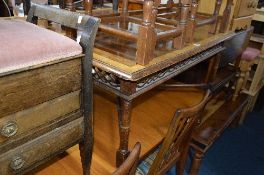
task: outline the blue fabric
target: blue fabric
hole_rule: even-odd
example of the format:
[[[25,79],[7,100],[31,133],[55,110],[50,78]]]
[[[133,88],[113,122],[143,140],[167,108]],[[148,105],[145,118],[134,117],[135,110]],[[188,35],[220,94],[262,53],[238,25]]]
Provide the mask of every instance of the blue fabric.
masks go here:
[[[150,155],[140,162],[138,166],[136,171],[136,175],[146,175],[148,173],[149,169],[157,155],[160,149],[160,148],[159,146],[156,150],[155,148],[155,152],[154,150]]]
[[[242,126],[235,128],[228,128],[218,140],[214,144],[208,151],[205,156],[202,162],[201,169],[200,167],[199,175],[264,175],[264,112],[252,112],[247,116],[246,120]],[[175,167],[166,174],[169,175],[175,175]],[[190,165],[190,160],[187,166],[187,169]]]

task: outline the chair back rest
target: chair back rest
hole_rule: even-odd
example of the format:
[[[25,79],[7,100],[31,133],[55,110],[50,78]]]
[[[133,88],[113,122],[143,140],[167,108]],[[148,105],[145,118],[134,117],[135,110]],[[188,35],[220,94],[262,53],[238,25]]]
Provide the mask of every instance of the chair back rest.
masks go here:
[[[83,165],[84,174],[89,174],[90,164],[92,156],[93,138],[93,92],[92,63],[94,43],[96,35],[100,21],[98,18],[73,12],[52,7],[48,6],[33,4],[31,7],[27,17],[27,21],[32,23],[37,24],[38,18],[46,19],[46,20],[60,24],[66,27],[80,31],[82,31],[82,33],[79,44],[82,46],[83,50],[84,56],[81,61],[82,70],[81,100],[81,110],[84,122],[84,130],[83,137],[80,143],[81,156]]]
[[[188,137],[192,137],[190,133],[194,126],[195,122],[196,121],[203,110],[209,98],[210,94],[210,90],[208,90],[205,95],[202,101],[198,104],[192,107],[183,109],[178,109],[175,113],[173,118],[171,122],[166,135],[163,141],[159,151],[153,163],[150,168],[148,175],[159,174],[164,174],[173,166],[174,166],[177,159],[182,150],[184,140]]]
[[[122,164],[112,175],[135,175],[136,170],[138,163],[140,152],[141,146],[139,142],[137,142],[129,155],[126,160]]]

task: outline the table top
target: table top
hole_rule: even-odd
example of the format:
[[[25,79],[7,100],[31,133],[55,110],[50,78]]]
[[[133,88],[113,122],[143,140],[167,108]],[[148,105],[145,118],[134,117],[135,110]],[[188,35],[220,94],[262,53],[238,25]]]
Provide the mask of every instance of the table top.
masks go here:
[[[160,51],[157,55],[148,65],[142,66],[137,64],[131,63],[126,63],[131,61],[120,55],[115,54],[106,51],[99,48],[94,48],[93,61],[93,65],[98,68],[114,75],[122,79],[132,81],[136,81],[144,78],[154,73],[167,68],[208,49],[222,42],[231,38],[237,34],[231,31],[225,33],[221,33],[213,35],[208,33],[209,27],[205,25],[204,27],[200,27],[196,30],[194,39],[194,43],[188,44],[183,49],[175,50],[177,49],[172,49],[164,51]]]
[[[199,53],[208,49],[222,42],[231,38],[237,34],[233,32],[220,33],[213,35],[208,34],[207,29],[202,27],[197,29],[195,35],[195,42],[186,46],[182,49],[178,50],[174,49],[168,50],[170,51],[163,52],[153,59],[149,64],[144,66],[136,64],[125,63],[130,61],[124,57],[120,55],[111,53],[106,51],[99,48],[95,48],[93,53],[94,58],[93,63],[95,67],[97,67],[122,79],[132,81],[136,81],[148,76],[149,75],[176,64]]]

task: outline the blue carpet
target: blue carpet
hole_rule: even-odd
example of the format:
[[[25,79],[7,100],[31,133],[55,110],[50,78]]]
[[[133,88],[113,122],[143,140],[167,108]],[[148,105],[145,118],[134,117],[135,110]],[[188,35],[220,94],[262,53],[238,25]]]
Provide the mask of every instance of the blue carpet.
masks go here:
[[[251,112],[247,117],[243,125],[239,127],[235,128],[228,128],[218,140],[214,144],[208,151],[203,160],[202,165],[199,172],[199,175],[264,175],[264,112]],[[175,173],[175,167],[166,174],[171,175]],[[186,175],[189,173],[185,173]]]

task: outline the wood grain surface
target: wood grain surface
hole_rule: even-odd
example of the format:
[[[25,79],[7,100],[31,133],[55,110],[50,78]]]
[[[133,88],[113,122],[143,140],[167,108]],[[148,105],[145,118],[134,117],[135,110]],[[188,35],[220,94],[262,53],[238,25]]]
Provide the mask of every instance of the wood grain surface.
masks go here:
[[[134,101],[132,111],[131,132],[129,146],[131,149],[137,141],[141,142],[142,148],[141,157],[145,155],[153,146],[159,143],[166,133],[168,125],[177,107],[186,107],[198,103],[203,96],[201,92],[193,89],[189,90],[180,89],[176,91],[172,91],[154,90],[141,96]],[[115,107],[116,97],[100,90],[96,90],[94,97],[95,98],[94,105],[94,125],[95,134],[94,139],[94,147],[91,171],[91,175],[107,175],[112,173],[115,169],[115,154],[119,144],[118,123],[116,105]],[[73,175],[81,174],[82,171],[78,147],[75,146],[62,155],[53,159],[48,163],[42,166],[38,169],[29,174],[46,175],[54,174],[59,175]],[[187,93],[193,98],[187,98],[185,97]]]

